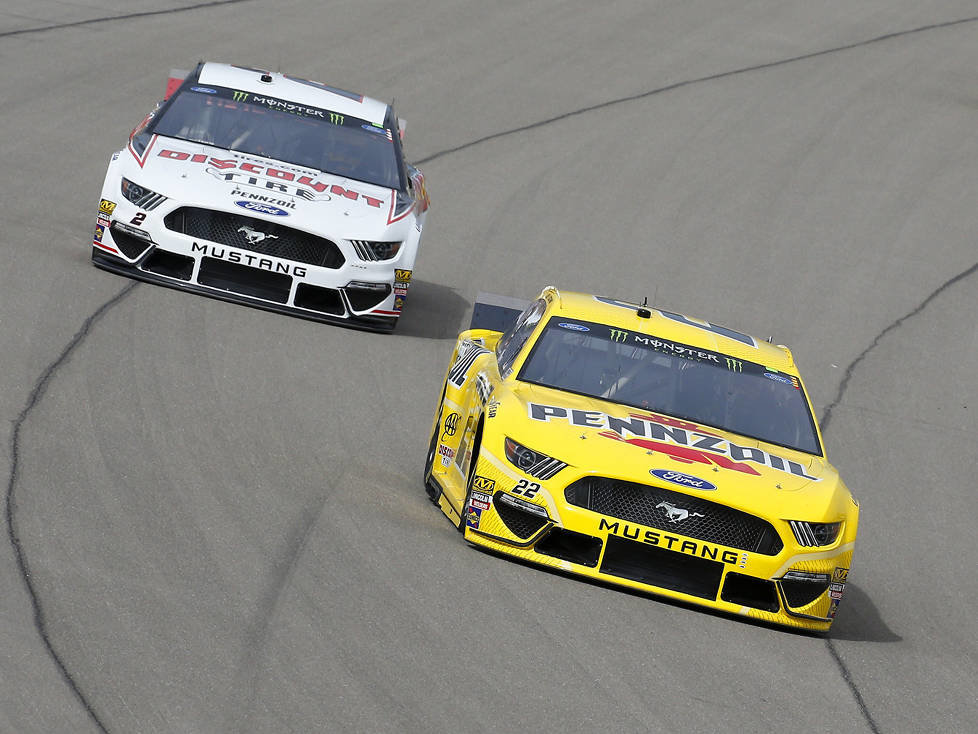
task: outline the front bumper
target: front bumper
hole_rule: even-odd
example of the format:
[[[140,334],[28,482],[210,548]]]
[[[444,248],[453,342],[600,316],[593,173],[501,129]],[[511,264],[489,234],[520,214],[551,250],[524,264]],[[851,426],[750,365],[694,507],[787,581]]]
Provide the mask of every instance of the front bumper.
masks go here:
[[[174,231],[165,216],[175,210],[146,213],[124,201],[112,204],[112,212],[99,211],[92,246],[92,262],[97,267],[137,279],[234,302],[322,322],[335,323],[375,331],[391,331],[397,323],[406,298],[411,270],[398,268],[396,262],[366,263],[331,241],[309,235],[305,239],[323,241],[334,250],[319,264],[311,260],[309,241],[291,249],[297,256],[263,247],[263,243],[248,244],[242,236],[236,246]],[[272,225],[221,211],[213,214],[252,222],[266,230]],[[128,223],[130,218],[139,223],[138,227]],[[341,242],[347,251],[349,243]]]
[[[751,552],[682,535],[678,532],[624,520],[565,503],[556,504],[551,493],[540,492],[535,511],[529,512],[525,500],[499,488],[510,486],[514,481],[498,469],[496,463],[480,459],[478,473],[484,486],[491,482],[494,491],[476,493],[463,512],[467,542],[544,566],[602,581],[766,622],[813,631],[826,631],[831,626],[844,590],[854,546],[851,538],[826,548],[802,548],[788,542],[765,553]]]

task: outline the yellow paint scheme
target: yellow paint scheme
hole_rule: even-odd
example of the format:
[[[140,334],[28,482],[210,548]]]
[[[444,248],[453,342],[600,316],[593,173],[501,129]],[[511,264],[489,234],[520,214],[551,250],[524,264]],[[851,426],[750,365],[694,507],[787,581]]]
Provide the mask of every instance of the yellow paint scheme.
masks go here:
[[[632,333],[654,336],[767,367],[800,379],[789,349],[753,339],[754,346],[719,333],[707,323],[649,309],[649,317],[640,316],[637,307],[548,288],[540,295],[547,308],[507,374],[501,377],[494,352],[500,332],[471,329],[460,334],[446,375],[444,395],[431,428],[436,449],[429,482],[440,492],[437,503],[470,543],[537,564],[763,621],[814,631],[827,631],[833,620],[850,566],[857,532],[859,506],[824,455],[820,457],[657,414],[647,414],[661,434],[684,425],[690,435],[697,429],[780,460],[781,468],[794,461],[794,470],[778,469],[776,460],[752,464],[753,474],[733,469],[710,453],[696,460],[612,438],[601,426],[581,425],[560,417],[543,421],[531,418],[531,403],[621,418],[635,414],[636,408],[522,382],[515,379],[534,342],[552,316],[602,323]],[[568,502],[563,492],[575,479],[596,475],[655,487],[733,508],[770,522],[784,547],[774,556],[682,536],[682,522],[648,525],[605,515]],[[655,551],[658,557],[689,556],[716,562],[724,574],[714,599],[646,583],[602,570],[610,535]],[[595,565],[576,563],[536,549],[553,528],[589,536],[601,547]],[[568,464],[547,481],[527,475],[505,458],[505,437]],[[515,535],[497,511],[503,494],[545,509],[541,527],[528,538]],[[789,572],[828,575],[833,583],[808,604],[789,608],[780,580]],[[753,578],[777,598],[777,611],[724,600],[730,573]],[[842,522],[841,532],[831,545],[818,547],[800,546],[788,520],[822,523]],[[464,520],[473,510],[466,502],[470,477],[474,477],[493,499],[472,528]],[[711,492],[663,482],[649,473],[655,469],[697,476],[716,486]],[[539,484],[540,488],[528,500],[520,486]]]

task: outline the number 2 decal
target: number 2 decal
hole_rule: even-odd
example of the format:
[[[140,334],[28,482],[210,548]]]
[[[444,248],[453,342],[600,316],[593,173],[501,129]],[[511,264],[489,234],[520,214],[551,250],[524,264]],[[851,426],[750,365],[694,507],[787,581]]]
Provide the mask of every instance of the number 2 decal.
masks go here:
[[[129,223],[133,225],[138,225],[142,223],[146,218],[146,214],[142,212],[138,212],[132,219]]]
[[[521,478],[516,486],[512,490],[513,494],[521,495],[528,499],[533,498],[540,489],[541,487],[538,483],[532,482]]]

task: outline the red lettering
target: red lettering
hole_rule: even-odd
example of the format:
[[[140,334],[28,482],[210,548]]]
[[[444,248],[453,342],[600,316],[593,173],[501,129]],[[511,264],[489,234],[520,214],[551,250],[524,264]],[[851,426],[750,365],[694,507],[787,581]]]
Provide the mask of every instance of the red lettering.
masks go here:
[[[159,152],[159,157],[162,157],[175,160],[186,160],[190,158],[190,154],[185,152],[175,151],[167,149]]]
[[[690,463],[701,463],[710,466],[714,465],[752,475],[759,476],[759,472],[748,464],[733,461],[725,455],[708,453],[687,447],[638,438],[625,439],[612,431],[606,431],[599,434],[603,437],[625,442],[653,452],[657,451],[666,454],[679,461]]]
[[[351,190],[347,190],[337,185],[331,185],[330,192],[337,195],[342,196],[351,200],[356,200],[360,195],[356,192]]]
[[[366,195],[361,195],[368,205],[376,208],[380,208],[383,203],[383,200],[374,198]]]
[[[232,160],[227,160],[217,159],[212,157],[210,160],[210,164],[219,169],[222,170],[236,167],[236,161]]]
[[[196,154],[191,158],[192,162],[197,163],[206,163],[207,156],[203,154]]]
[[[255,164],[247,163],[242,163],[240,167],[242,171],[243,170],[247,172],[258,174],[262,173],[262,167],[256,166]]]
[[[319,193],[323,193],[328,187],[325,183],[319,182],[314,182],[312,178],[308,176],[301,176],[297,181],[297,183],[309,186]]]
[[[271,178],[277,178],[285,180],[290,181],[294,180],[295,176],[292,172],[283,171],[278,169],[268,168],[265,174]]]

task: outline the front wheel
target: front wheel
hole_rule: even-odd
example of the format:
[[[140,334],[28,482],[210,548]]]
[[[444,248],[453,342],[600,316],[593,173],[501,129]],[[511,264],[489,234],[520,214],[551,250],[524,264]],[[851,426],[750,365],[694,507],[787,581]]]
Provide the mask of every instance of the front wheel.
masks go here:
[[[434,462],[436,454],[438,434],[440,426],[440,413],[439,416],[439,421],[436,421],[435,428],[430,441],[425,463],[423,479],[425,490],[431,502],[437,505],[440,494],[440,490],[436,482],[432,477]]]

